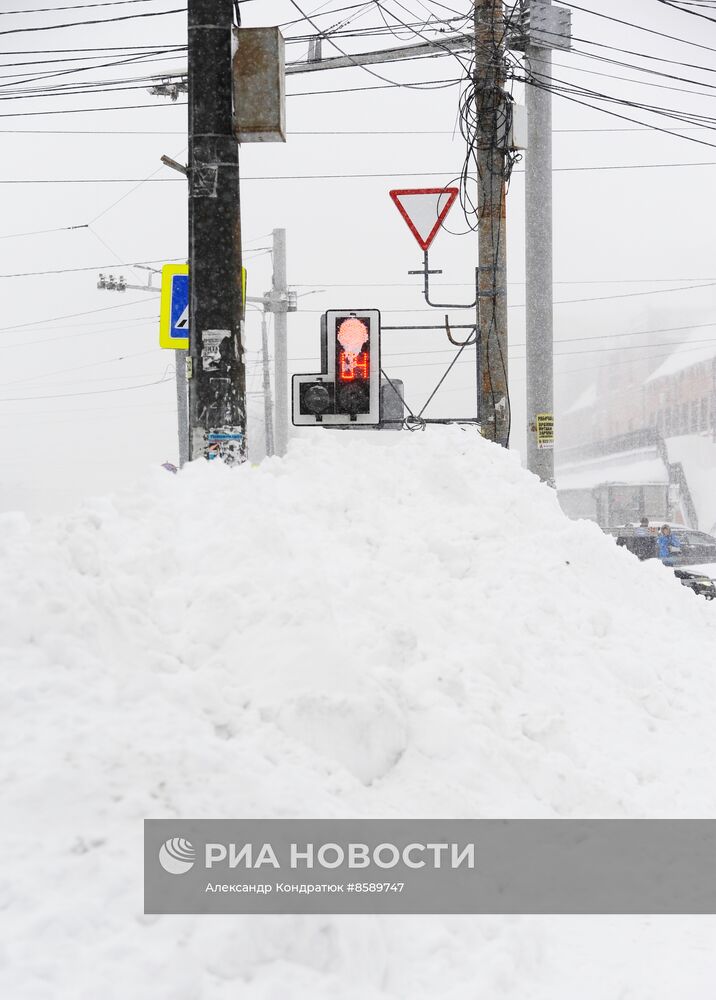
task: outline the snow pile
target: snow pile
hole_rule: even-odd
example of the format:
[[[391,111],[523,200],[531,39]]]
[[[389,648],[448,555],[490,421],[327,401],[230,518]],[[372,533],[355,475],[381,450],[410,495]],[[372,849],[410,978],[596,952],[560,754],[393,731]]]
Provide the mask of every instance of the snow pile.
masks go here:
[[[142,820],[148,816],[709,816],[715,812],[714,751],[716,609],[681,587],[659,564],[640,564],[590,523],[566,520],[553,493],[520,469],[514,457],[456,428],[421,434],[321,433],[294,442],[289,457],[231,471],[215,463],[192,466],[176,477],[157,471],[139,492],[88,503],[73,516],[31,524],[21,515],[0,515],[0,642],[3,676],[0,745],[4,864],[0,872],[0,994],[13,1000],[278,1000],[506,997],[534,1000],[627,995],[632,998],[711,995],[715,961],[705,944],[712,920],[253,917],[147,917],[142,914]]]

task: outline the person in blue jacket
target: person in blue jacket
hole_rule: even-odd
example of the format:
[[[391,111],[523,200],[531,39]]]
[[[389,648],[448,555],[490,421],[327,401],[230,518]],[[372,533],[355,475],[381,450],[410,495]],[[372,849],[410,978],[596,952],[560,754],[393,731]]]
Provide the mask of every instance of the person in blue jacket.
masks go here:
[[[659,557],[664,564],[669,566],[674,564],[675,559],[681,552],[681,544],[677,536],[672,534],[669,524],[664,524],[661,529],[658,538],[658,553]]]

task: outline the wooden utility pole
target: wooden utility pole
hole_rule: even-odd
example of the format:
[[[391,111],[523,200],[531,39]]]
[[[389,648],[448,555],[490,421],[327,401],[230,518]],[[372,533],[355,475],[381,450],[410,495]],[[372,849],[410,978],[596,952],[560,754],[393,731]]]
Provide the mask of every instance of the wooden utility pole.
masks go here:
[[[238,146],[233,126],[232,87],[232,0],[188,0],[189,200],[190,305],[189,458],[218,457],[231,465],[246,458],[245,370],[241,343],[242,301]]]
[[[508,378],[508,356],[506,278],[506,168],[507,126],[506,103],[503,89],[504,75],[505,28],[502,0],[475,0],[474,11],[475,57],[474,66],[475,110],[475,155],[478,191],[478,238],[479,264],[477,284],[477,322],[480,335],[480,356],[479,415],[484,436],[506,447],[509,441],[510,417],[507,386]]]

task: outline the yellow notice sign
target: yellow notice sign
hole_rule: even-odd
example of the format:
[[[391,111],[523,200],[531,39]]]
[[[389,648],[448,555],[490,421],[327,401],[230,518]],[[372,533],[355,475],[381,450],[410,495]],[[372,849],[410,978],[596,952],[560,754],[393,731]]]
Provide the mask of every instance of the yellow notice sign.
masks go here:
[[[542,414],[537,414],[535,418],[535,425],[537,437],[537,445],[538,449],[553,449],[554,445],[554,418],[552,413],[544,413]]]

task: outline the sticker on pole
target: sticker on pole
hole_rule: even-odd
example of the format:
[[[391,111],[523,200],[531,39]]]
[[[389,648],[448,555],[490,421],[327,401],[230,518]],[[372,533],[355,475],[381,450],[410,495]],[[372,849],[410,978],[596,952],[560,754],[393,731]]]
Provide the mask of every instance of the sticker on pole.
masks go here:
[[[541,450],[552,450],[554,447],[554,418],[552,413],[542,413],[535,416],[535,427],[537,435],[537,447]]]
[[[422,250],[427,251],[436,236],[458,195],[458,187],[440,188],[391,190],[389,194],[417,241]]]

